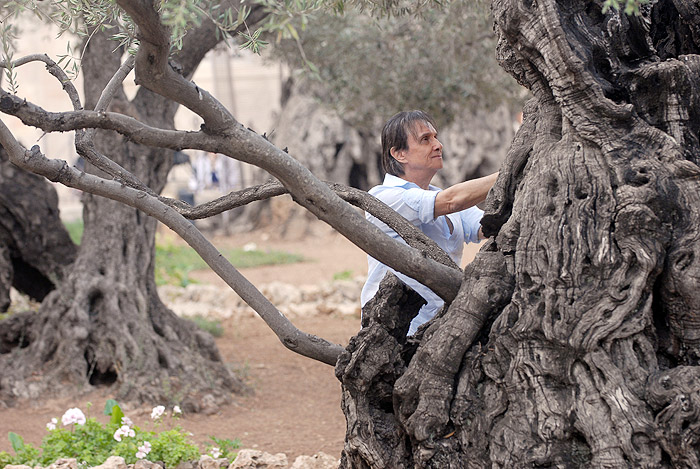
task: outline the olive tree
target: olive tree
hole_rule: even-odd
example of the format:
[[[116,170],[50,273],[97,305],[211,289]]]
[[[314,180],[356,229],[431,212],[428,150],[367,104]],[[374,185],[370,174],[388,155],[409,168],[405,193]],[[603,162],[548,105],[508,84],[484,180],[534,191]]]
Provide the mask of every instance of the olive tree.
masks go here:
[[[391,299],[377,299],[367,323],[338,362],[336,373],[344,384],[344,409],[349,422],[344,467],[699,467],[698,422],[698,262],[698,118],[698,3],[684,0],[648,2],[630,16],[598,2],[494,0],[493,5],[500,63],[535,96],[525,107],[524,122],[512,144],[497,183],[489,195],[482,226],[490,241],[466,270],[458,298],[411,340],[402,338],[409,321],[399,311],[415,309],[414,299],[398,290]]]
[[[0,142],[14,165],[85,192],[83,241],[72,264],[53,269],[54,290],[44,298],[39,312],[12,316],[3,322],[0,393],[4,401],[111,385],[120,399],[142,401],[175,401],[191,410],[198,410],[204,403],[226,399],[242,385],[222,361],[212,339],[166,309],[156,293],[153,271],[156,219],[168,225],[188,241],[224,280],[267,321],[287,347],[333,365],[342,348],[297,330],[261,293],[235,270],[182,214],[195,218],[213,215],[278,187],[252,188],[196,209],[158,196],[172,163],[173,151],[189,148],[215,152],[259,166],[281,181],[298,201],[376,256],[395,250],[404,255],[393,264],[402,269],[420,271],[427,277],[436,267],[425,263],[425,255],[387,238],[366,222],[360,213],[336,195],[337,190],[372,211],[373,204],[365,194],[320,183],[294,159],[236,121],[234,116],[208,93],[189,79],[206,52],[222,39],[220,22],[212,14],[197,17],[184,37],[182,24],[168,25],[166,19],[178,16],[147,0],[98,3],[104,9],[98,22],[88,22],[89,33],[81,66],[85,84],[85,104],[62,68],[45,55],[33,55],[2,63],[10,71],[34,61],[43,62],[71,99],[73,111],[53,113],[4,88],[0,97],[0,110],[47,132],[76,131],[76,150],[89,163],[85,171],[69,166],[65,161],[42,156],[39,146],[25,151],[3,123]],[[249,29],[270,12],[268,8],[233,3],[228,11],[244,11],[243,21],[233,22],[232,31],[242,30],[254,48],[256,35]],[[203,118],[198,132],[174,131],[173,118],[178,105],[184,105]],[[459,273],[433,260],[439,272],[432,285],[446,296],[457,293]],[[127,99],[121,83],[133,67],[140,87],[134,98]],[[446,257],[408,224],[396,221],[406,229],[438,260]],[[122,45],[109,40],[109,27],[125,24],[119,35],[134,42]],[[15,210],[18,220],[37,218],[36,208],[30,205],[23,211]],[[54,205],[45,228],[61,232]],[[135,55],[124,52],[127,47],[136,49]],[[203,5],[194,1],[195,12]],[[174,48],[173,38],[182,44]],[[22,237],[16,232],[13,243]]]
[[[426,240],[365,193],[322,183],[284,151],[239,124],[221,104],[174,69],[169,59],[171,35],[150,0],[117,0],[117,4],[136,22],[140,44],[135,57],[136,81],[146,90],[190,108],[204,120],[200,131],[183,132],[144,122],[136,113],[104,108],[112,93],[108,84],[94,108],[53,113],[2,89],[0,109],[48,132],[75,130],[92,150],[92,129],[100,129],[133,142],[163,149],[195,148],[219,153],[262,167],[280,182],[231,194],[205,207],[188,207],[160,196],[127,168],[109,161],[110,148],[97,148],[90,154],[103,173],[86,174],[42,153],[38,146],[25,150],[1,123],[0,140],[14,164],[61,183],[128,205],[172,227],[267,322],[288,348],[337,367],[348,425],[342,467],[651,467],[699,467],[700,461],[698,342],[698,165],[699,5],[691,0],[652,1],[638,6],[637,16],[607,8],[607,1],[493,0],[499,63],[534,95],[489,197],[482,225],[489,241],[463,273]],[[364,311],[363,328],[345,349],[297,330],[260,292],[237,272],[187,220],[284,192],[378,260],[425,283],[447,302],[442,312],[408,339],[405,332],[423,300],[390,275]],[[68,308],[55,327],[63,327],[75,348],[100,319],[89,309]],[[406,238],[408,246],[385,236],[345,200],[377,214]],[[177,332],[153,320],[147,338],[169,337]],[[15,356],[42,352],[43,344],[32,335]],[[157,366],[165,373],[187,371],[166,354]],[[22,382],[3,361],[2,390]],[[130,356],[119,353],[129,337],[118,336],[114,357]],[[87,293],[88,306],[112,299]],[[148,302],[134,302],[134,314],[146,314]],[[118,384],[123,371],[121,362],[112,371]],[[46,299],[59,297],[61,286]]]

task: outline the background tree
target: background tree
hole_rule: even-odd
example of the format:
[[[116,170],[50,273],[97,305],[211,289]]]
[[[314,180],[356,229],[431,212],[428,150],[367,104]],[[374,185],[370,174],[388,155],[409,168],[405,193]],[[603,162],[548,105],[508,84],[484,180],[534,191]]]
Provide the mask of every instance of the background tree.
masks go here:
[[[489,2],[481,0],[472,2],[446,2],[444,8],[421,9],[415,14],[374,16],[352,9],[346,10],[343,15],[315,15],[292,23],[296,34],[285,40],[270,39],[272,56],[288,64],[292,71],[287,100],[272,138],[279,146],[288,146],[299,159],[319,177],[367,190],[381,181],[379,135],[385,119],[402,109],[425,109],[436,119],[445,145],[447,170],[436,178],[436,183],[447,185],[494,172],[501,163],[513,134],[514,116],[522,107],[524,89],[499,67],[495,57],[496,36],[493,31]]]
[[[154,281],[155,220],[126,205],[87,193],[83,199],[84,234],[82,242],[68,273],[45,300],[36,314],[12,318],[13,326],[3,338],[5,353],[0,359],[3,375],[0,381],[0,396],[4,401],[78,389],[88,390],[95,386],[112,386],[122,400],[177,402],[192,410],[227,399],[231,392],[242,389],[242,385],[221,360],[212,339],[173,314],[159,299]],[[125,48],[109,38],[115,34],[130,40],[128,25],[121,12],[108,2],[94,4],[91,11],[76,10],[59,2],[35,11],[56,21],[61,19],[64,30],[82,31],[86,41],[80,66],[84,82],[85,107],[94,110],[105,88],[120,67]],[[107,153],[113,161],[156,192],[162,190],[175,153],[170,149],[148,148],[112,133],[78,132],[75,149],[86,159],[86,173],[104,174],[97,158],[99,152]],[[123,113],[160,128],[172,129],[178,103],[143,88],[131,100],[127,98],[119,82],[115,82],[110,110]],[[204,55],[225,37],[214,22],[218,17],[210,14],[188,33],[171,58],[181,76],[191,77]],[[52,224],[44,223],[42,233],[65,233],[54,206]],[[265,16],[260,6],[248,10],[247,23],[238,25],[243,30]],[[241,3],[227,3],[229,11],[241,11]],[[42,371],[43,379],[37,382],[33,377],[37,369]],[[17,6],[10,2],[4,8],[16,11]],[[48,63],[58,75],[60,68]]]

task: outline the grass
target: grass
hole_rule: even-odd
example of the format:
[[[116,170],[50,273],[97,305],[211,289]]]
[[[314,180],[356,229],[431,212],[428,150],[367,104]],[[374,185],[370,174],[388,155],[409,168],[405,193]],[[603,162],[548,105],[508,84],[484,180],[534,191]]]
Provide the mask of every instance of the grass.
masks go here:
[[[209,268],[200,256],[191,247],[174,243],[170,241],[156,238],[155,269],[156,285],[164,285],[168,284],[181,286],[185,286],[194,282],[189,276],[190,271]],[[303,256],[281,251],[246,250],[238,248],[229,248],[221,250],[222,255],[236,268],[247,268],[267,265],[288,264],[306,261]],[[80,244],[83,232],[83,224],[82,219],[70,222],[63,222],[75,244]]]
[[[171,284],[183,286],[193,282],[188,275],[192,270],[207,269],[207,265],[191,247],[156,241],[156,281],[157,285]],[[301,262],[305,260],[302,256],[280,251],[269,251],[234,249],[221,249],[222,254],[236,268],[245,268],[269,265],[287,264]]]
[[[348,280],[352,280],[352,279],[354,275],[352,270],[342,270],[344,271],[337,272],[333,274],[333,280],[335,281]]]
[[[82,239],[83,231],[84,227],[82,219],[70,221],[63,221],[64,225],[68,232],[71,239],[76,245],[80,245]]]

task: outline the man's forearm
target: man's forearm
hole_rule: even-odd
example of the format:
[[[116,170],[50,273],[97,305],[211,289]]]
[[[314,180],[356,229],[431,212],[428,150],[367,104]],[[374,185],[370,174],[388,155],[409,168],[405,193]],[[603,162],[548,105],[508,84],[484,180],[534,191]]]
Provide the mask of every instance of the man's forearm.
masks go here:
[[[456,184],[442,191],[436,196],[434,212],[435,217],[464,210],[484,201],[490,189],[494,184],[498,176],[498,172],[490,175]]]

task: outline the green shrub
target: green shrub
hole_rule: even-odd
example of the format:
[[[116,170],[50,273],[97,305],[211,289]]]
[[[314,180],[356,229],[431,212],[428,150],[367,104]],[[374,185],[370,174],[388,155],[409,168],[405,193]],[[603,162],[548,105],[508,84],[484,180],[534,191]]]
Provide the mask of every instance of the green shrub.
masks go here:
[[[210,439],[214,441],[215,445],[208,445],[208,452],[213,458],[221,457],[226,458],[232,461],[236,458],[237,454],[236,450],[240,448],[240,440],[221,439],[211,435]]]
[[[75,458],[80,463],[89,466],[101,465],[109,456],[122,456],[127,464],[133,464],[140,459],[147,459],[151,461],[163,461],[168,468],[177,466],[181,462],[198,460],[200,452],[196,444],[192,442],[188,433],[178,426],[158,432],[143,430],[127,419],[115,401],[109,400],[105,407],[105,413],[112,416],[108,423],[102,425],[93,418],[83,418],[84,423],[75,423],[56,429],[57,421],[53,420],[54,429],[48,429],[48,435],[44,437],[40,449],[25,443],[19,435],[10,432],[9,436],[15,455],[0,451],[0,468],[10,464],[16,465],[47,466],[62,458]],[[162,418],[160,414],[154,418],[159,425]],[[230,440],[216,440],[223,442]]]

